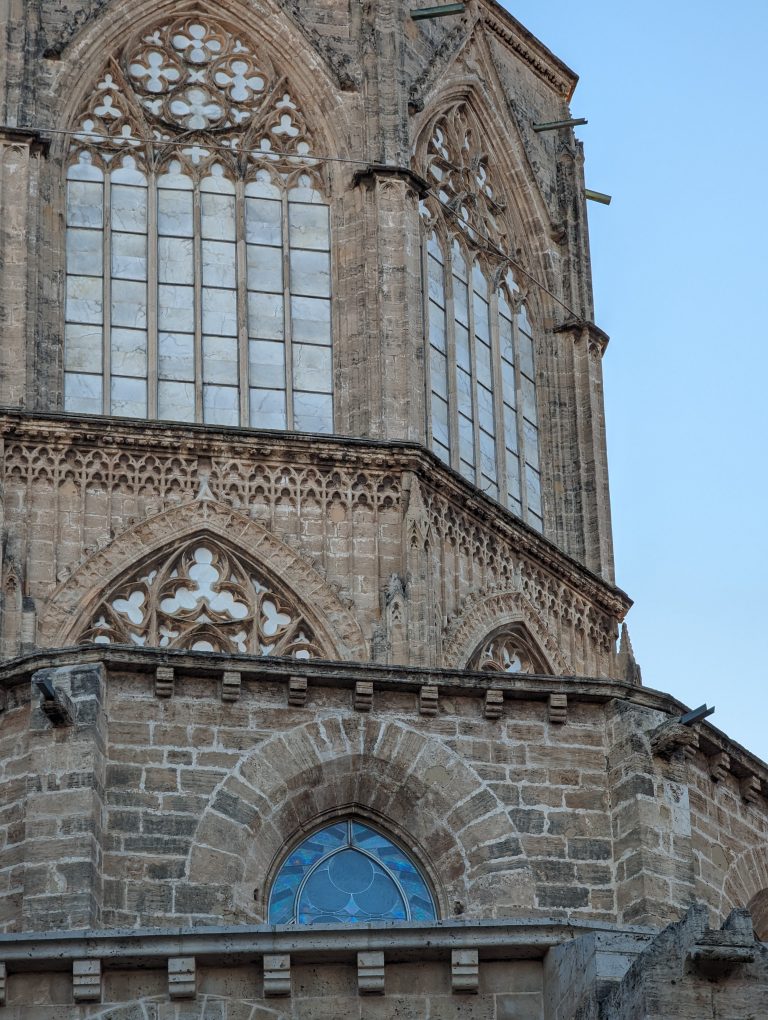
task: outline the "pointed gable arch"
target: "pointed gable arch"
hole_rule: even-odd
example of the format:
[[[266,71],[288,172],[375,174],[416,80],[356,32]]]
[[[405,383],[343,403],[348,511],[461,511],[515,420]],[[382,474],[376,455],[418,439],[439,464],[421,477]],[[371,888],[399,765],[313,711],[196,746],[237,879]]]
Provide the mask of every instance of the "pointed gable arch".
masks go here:
[[[442,665],[446,668],[473,669],[503,672],[533,672],[548,675],[572,675],[574,671],[546,622],[531,603],[519,592],[508,591],[466,600],[463,610],[444,631],[442,647]]]
[[[123,533],[110,544],[92,555],[53,593],[41,617],[39,640],[41,647],[63,647],[81,642],[150,644],[171,647],[248,654],[293,655],[368,662],[368,645],[354,615],[308,561],[250,518],[214,501],[195,501],[161,512]]]

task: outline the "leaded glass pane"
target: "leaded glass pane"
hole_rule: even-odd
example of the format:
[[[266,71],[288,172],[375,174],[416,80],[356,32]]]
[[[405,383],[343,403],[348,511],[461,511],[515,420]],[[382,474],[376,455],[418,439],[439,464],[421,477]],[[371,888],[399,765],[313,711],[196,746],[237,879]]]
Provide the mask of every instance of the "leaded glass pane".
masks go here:
[[[466,285],[454,277],[454,314],[457,322],[461,323],[464,327],[468,327],[469,322],[468,305],[468,290]]]
[[[254,428],[285,430],[287,426],[286,397],[284,389],[275,390],[252,388],[250,392],[250,425]]]
[[[331,346],[331,305],[329,300],[306,297],[300,297],[292,296],[291,303],[292,336],[295,341],[302,341]]]
[[[378,921],[436,920],[434,903],[424,880],[406,854],[380,834],[359,823],[336,823],[312,835],[290,854],[280,870],[271,891],[269,906],[269,923],[274,924],[315,924],[362,923]]]
[[[494,404],[492,392],[480,384],[477,388],[477,397],[478,419],[480,427],[492,435],[495,433]]]
[[[532,338],[521,331],[519,334],[520,354],[521,366],[522,372],[531,379],[535,379],[534,360],[534,351]]]
[[[113,183],[110,190],[110,205],[112,230],[142,234],[147,232],[147,189]]]
[[[98,375],[66,372],[65,377],[65,406],[68,411],[90,414],[101,414],[103,410],[102,377]]]
[[[236,237],[235,208],[235,199],[233,195],[211,193],[203,191],[201,198],[201,210],[202,238],[207,239],[229,241],[234,241]],[[204,187],[206,182],[202,182]]]
[[[138,378],[145,378],[147,371],[147,335],[146,331],[119,328],[113,328],[111,332],[111,365],[112,373],[117,376],[128,376]]]
[[[249,243],[282,247],[282,202],[257,198],[246,198],[246,239]]]
[[[136,418],[145,418],[147,413],[147,390],[146,381],[142,379],[126,378],[113,375],[111,379],[111,414],[118,416]]]
[[[167,189],[163,189],[161,184],[158,191],[158,232],[162,235],[180,237],[194,237],[193,196],[191,192]]]
[[[102,369],[103,351],[102,353],[103,334],[101,326],[72,324],[68,324],[66,328],[65,341],[65,369],[69,372],[93,372],[100,373]]]
[[[238,382],[238,347],[236,338],[210,336],[203,336],[203,382],[236,386]]]
[[[67,189],[67,224],[71,227],[82,227],[102,230],[103,225],[103,184],[91,181],[80,181],[70,180]]]
[[[117,233],[113,232],[111,236],[112,256],[112,276],[116,279],[125,279],[139,281],[147,281],[147,235],[139,234]]]
[[[112,325],[138,329],[145,329],[147,324],[147,288],[145,283],[133,281],[113,279],[111,293],[111,317]]]
[[[283,249],[253,245],[247,245],[247,285],[250,290],[266,292],[283,293]]]
[[[430,350],[430,364],[431,384],[432,390],[445,400],[448,400],[447,360],[444,354],[432,347]]]
[[[160,379],[194,382],[195,375],[194,356],[194,337],[189,334],[160,332],[158,336],[158,372]]]
[[[473,407],[471,383],[471,376],[465,371],[458,369],[456,375],[458,411],[469,419],[473,418]]]
[[[235,426],[239,424],[239,394],[237,388],[219,385],[203,385],[203,405],[204,423],[209,424],[215,424],[229,426]]]
[[[441,351],[446,352],[446,328],[445,311],[431,300],[429,303],[429,336],[431,345]]]
[[[206,287],[202,287],[202,326],[203,332],[232,337],[237,336],[238,319],[237,314],[237,291]]]
[[[282,295],[265,294],[249,292],[248,297],[249,335],[254,338],[282,340],[284,336],[284,324],[283,301]]]
[[[525,376],[521,376],[521,382],[523,405],[523,410],[524,416],[534,423],[537,423],[536,397],[535,386],[532,380],[529,379]]]
[[[289,208],[289,242],[291,247],[324,251],[329,250],[329,233],[328,210],[327,206],[309,205],[290,203]]]
[[[332,390],[332,373],[331,348],[300,344],[293,344],[293,385],[298,390],[305,390],[331,394]]]
[[[538,469],[539,461],[538,428],[524,418],[523,425],[525,452],[525,458],[528,464]]]
[[[103,271],[103,232],[98,230],[70,228],[67,232],[66,244],[67,264],[67,271],[72,275],[101,276]]]
[[[176,421],[193,422],[195,418],[195,395],[194,384],[190,382],[162,381],[158,382],[158,415],[160,419]]]
[[[333,407],[332,396],[326,394],[294,392],[294,426],[296,430],[329,434],[333,432]]]
[[[190,285],[194,283],[194,253],[192,240],[175,237],[159,237],[158,242],[158,279],[160,283]]]
[[[428,265],[428,297],[443,309],[445,305],[445,291],[444,270],[443,265],[431,256],[427,259]]]
[[[70,275],[67,281],[66,316],[69,322],[88,324],[101,324],[103,320],[103,284],[101,278]]]
[[[158,288],[158,325],[160,330],[171,332],[193,333],[195,325],[194,300],[194,287],[161,284]]]
[[[433,392],[431,405],[432,411],[432,430],[435,441],[445,448],[449,448],[448,402]]]
[[[249,368],[251,385],[264,388],[285,389],[285,348],[283,343],[270,341],[252,340],[249,343]]]
[[[203,283],[205,287],[236,288],[237,284],[236,261],[236,245],[226,242],[203,240],[201,246]]]
[[[476,361],[476,368],[477,378],[479,382],[489,388],[493,387],[492,386],[491,351],[488,345],[477,339],[475,347]]]
[[[330,297],[330,259],[328,254],[323,252],[292,250],[290,255],[291,275],[291,291],[295,294],[316,297]]]
[[[472,420],[459,413],[459,451],[461,460],[474,467],[475,463],[474,444],[474,430]]]
[[[542,510],[541,499],[541,480],[539,472],[534,469],[529,465],[526,465],[525,471],[527,500],[529,508],[538,515],[541,515]]]

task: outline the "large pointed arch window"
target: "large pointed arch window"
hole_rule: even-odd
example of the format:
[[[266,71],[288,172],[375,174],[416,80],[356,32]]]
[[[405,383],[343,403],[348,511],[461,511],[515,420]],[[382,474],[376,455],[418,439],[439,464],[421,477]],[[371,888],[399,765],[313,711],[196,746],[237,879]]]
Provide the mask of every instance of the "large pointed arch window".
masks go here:
[[[543,523],[534,340],[526,295],[502,256],[508,244],[503,205],[497,200],[490,183],[486,159],[477,146],[468,113],[461,104],[435,124],[426,152],[427,178],[433,186],[433,194],[421,204],[425,230],[424,259],[425,320],[429,346],[429,435],[434,453],[478,487],[542,531]]]
[[[277,874],[270,893],[268,913],[269,924],[347,924],[389,921],[434,921],[437,917],[434,900],[422,875],[408,854],[380,832],[355,820],[344,820],[329,825],[313,833],[290,853]]]
[[[110,60],[79,115],[67,170],[67,259],[64,404],[65,411],[316,432],[333,431],[330,232],[327,182],[318,162],[312,158],[310,134],[285,78],[235,30],[198,15],[167,24],[128,45],[120,58]]]

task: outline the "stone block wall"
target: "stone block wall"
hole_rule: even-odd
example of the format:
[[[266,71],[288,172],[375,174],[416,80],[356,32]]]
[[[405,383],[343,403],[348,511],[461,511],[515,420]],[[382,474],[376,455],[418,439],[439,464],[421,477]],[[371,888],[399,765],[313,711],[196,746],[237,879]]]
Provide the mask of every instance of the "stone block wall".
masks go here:
[[[701,898],[719,918],[725,901],[698,882],[692,823],[700,827],[688,796],[707,757],[666,759],[653,751],[652,734],[676,707],[650,691],[597,681],[472,676],[459,673],[304,663],[300,699],[294,663],[114,648],[36,657],[34,669],[17,663],[6,677],[8,709],[0,716],[4,772],[9,793],[3,835],[4,930],[262,923],[271,882],[285,855],[313,827],[349,813],[382,828],[411,851],[431,883],[441,917],[469,919],[551,917],[664,926]],[[744,856],[765,853],[768,777],[752,759],[753,778],[762,791],[754,804],[741,806],[725,845],[738,841]],[[726,860],[710,882],[744,907],[767,885],[762,873],[729,868]],[[42,712],[39,681],[48,676],[71,707],[72,723],[55,724]],[[620,756],[619,730],[633,735],[633,755]],[[355,694],[360,683],[373,685],[365,700]],[[726,817],[714,804],[713,820]]]

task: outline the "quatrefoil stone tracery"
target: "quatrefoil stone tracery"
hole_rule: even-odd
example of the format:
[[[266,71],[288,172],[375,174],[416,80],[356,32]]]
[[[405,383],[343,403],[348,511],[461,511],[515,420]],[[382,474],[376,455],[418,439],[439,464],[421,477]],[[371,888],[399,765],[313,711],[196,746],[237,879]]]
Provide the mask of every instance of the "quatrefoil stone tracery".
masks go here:
[[[150,570],[121,584],[104,598],[78,640],[101,644],[134,644],[140,646],[263,655],[287,655],[299,658],[311,658],[321,654],[311,627],[297,608],[256,575],[255,571],[234,554],[208,542],[194,542],[156,562]]]

